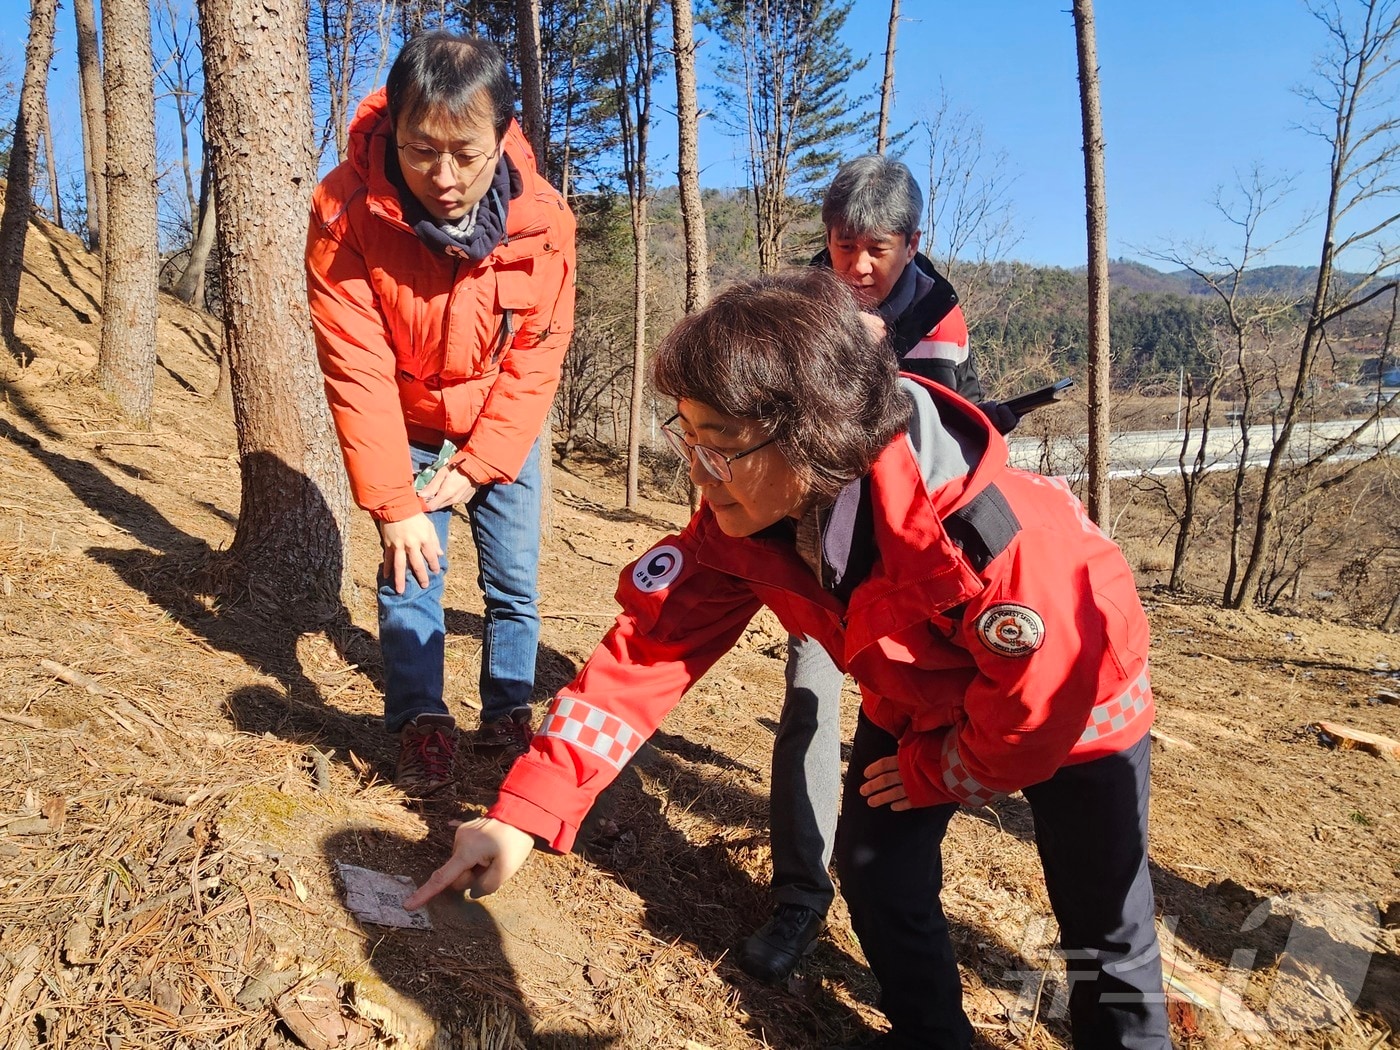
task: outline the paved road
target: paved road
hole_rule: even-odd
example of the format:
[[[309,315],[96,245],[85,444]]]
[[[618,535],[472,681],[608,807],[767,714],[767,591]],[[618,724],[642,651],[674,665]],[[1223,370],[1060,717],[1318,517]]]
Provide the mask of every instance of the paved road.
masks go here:
[[[1388,417],[1363,426],[1363,420],[1342,420],[1297,425],[1290,445],[1290,462],[1302,462],[1335,446],[1331,461],[1369,457],[1400,433],[1400,418]],[[1184,435],[1179,431],[1144,431],[1113,434],[1110,440],[1111,478],[1176,472]],[[1083,475],[1088,438],[1081,436],[1049,439],[1013,436],[1009,438],[1012,464],[1050,474]],[[1234,469],[1243,449],[1238,427],[1213,427],[1209,434],[1205,470]],[[1275,439],[1275,429],[1269,424],[1248,427],[1248,465],[1265,466]],[[1187,455],[1188,463],[1193,460],[1199,444],[1199,432],[1191,432]],[[1355,433],[1352,442],[1344,441]]]

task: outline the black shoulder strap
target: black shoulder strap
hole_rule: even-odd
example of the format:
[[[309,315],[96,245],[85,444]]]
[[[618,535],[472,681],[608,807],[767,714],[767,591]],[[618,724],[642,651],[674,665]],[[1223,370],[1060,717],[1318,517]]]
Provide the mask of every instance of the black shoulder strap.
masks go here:
[[[944,519],[944,527],[948,534],[964,553],[977,571],[981,572],[994,558],[1007,548],[1021,528],[1021,523],[997,486],[993,484],[988,486],[967,504]]]

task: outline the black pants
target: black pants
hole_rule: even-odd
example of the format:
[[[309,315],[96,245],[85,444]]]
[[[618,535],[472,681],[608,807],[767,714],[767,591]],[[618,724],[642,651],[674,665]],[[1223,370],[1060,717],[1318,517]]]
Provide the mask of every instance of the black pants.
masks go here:
[[[1034,817],[1036,839],[1052,907],[1059,924],[1070,984],[1069,1008],[1074,1044],[1078,1050],[1171,1050],[1154,922],[1155,907],[1146,856],[1150,742],[1146,737],[1125,752],[1061,769],[1047,781],[1023,790]],[[973,1031],[961,1007],[961,985],[941,901],[943,838],[956,804],[901,811],[871,807],[858,791],[866,765],[897,750],[895,739],[861,715],[845,784],[837,847],[837,869],[857,937],[881,986],[880,1007],[889,1019],[896,1046],[966,1049]]]

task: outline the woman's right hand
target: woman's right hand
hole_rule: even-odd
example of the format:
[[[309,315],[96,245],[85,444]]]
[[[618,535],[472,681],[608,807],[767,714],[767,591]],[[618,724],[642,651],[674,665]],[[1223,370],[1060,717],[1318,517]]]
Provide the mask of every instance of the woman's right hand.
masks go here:
[[[469,893],[473,897],[484,896],[497,890],[516,873],[534,847],[534,838],[526,832],[492,818],[479,818],[459,825],[455,835],[453,853],[446,863],[439,867],[416,892],[404,901],[404,909],[411,911],[419,908],[446,889]]]
[[[382,576],[393,580],[395,593],[403,594],[406,583],[406,571],[411,570],[420,587],[427,588],[431,572],[440,572],[440,559],[443,553],[438,539],[437,532],[428,516],[422,512],[400,521],[380,523],[379,528],[383,550]]]

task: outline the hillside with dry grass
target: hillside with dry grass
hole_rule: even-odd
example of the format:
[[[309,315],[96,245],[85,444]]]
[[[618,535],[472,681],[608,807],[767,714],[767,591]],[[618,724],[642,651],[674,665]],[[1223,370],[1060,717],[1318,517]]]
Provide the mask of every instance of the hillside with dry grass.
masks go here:
[[[381,730],[373,577],[378,545],[366,517],[355,518],[354,598],[340,610],[277,610],[256,597],[214,598],[219,551],[232,539],[239,475],[230,409],[216,397],[218,329],[208,316],[162,300],[155,423],[149,432],[126,429],[94,386],[100,289],[95,260],[62,230],[32,227],[17,329],[34,360],[0,366],[0,1046],[19,1048],[312,1046],[805,1048],[858,1038],[880,1024],[871,982],[839,901],[829,931],[786,988],[765,988],[739,973],[726,954],[767,912],[766,770],[782,689],[783,634],[766,615],[676,710],[592,814],[574,856],[535,856],[499,896],[432,905],[430,930],[363,922],[345,900],[346,866],[421,880],[446,855],[453,820],[481,812],[505,771],[496,759],[468,755],[455,791],[426,807],[411,806],[392,786],[393,743]],[[1400,1043],[1400,765],[1383,744],[1336,748],[1340,727],[1400,739],[1400,639],[1327,621],[1220,611],[1147,593],[1160,712],[1154,761],[1153,859],[1176,1033],[1184,1046],[1372,1047]],[[1015,796],[955,819],[947,843],[945,902],[962,962],[968,1008],[984,1047],[1067,1046],[1062,979],[1024,801]],[[558,465],[544,564],[539,702],[571,677],[610,621],[618,570],[687,514],[680,503],[650,497],[639,514],[621,512],[622,482],[611,462]],[[479,653],[480,604],[465,523],[456,523],[447,593],[449,699],[469,722]]]

